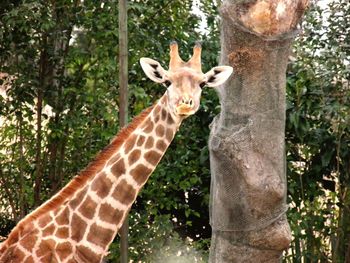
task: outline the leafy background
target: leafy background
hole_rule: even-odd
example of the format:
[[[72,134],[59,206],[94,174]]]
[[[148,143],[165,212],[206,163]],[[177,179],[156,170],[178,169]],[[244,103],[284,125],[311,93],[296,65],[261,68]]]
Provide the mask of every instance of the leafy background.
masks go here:
[[[38,0],[3,0],[0,4],[0,69],[1,74],[0,119],[0,235],[6,237],[17,221],[55,193],[76,174],[106,145],[119,129],[118,116],[118,1]],[[348,189],[350,168],[350,90],[349,86],[350,72],[350,4],[345,0],[338,0],[322,8],[312,4],[303,22],[303,30],[295,42],[287,74],[287,113],[286,134],[288,171],[288,215],[293,233],[291,248],[285,253],[285,262],[343,262],[350,259],[350,194]],[[219,111],[219,102],[214,90],[204,89],[201,109],[196,115],[186,120],[164,158],[140,194],[130,214],[130,257],[133,262],[192,262],[206,262],[211,234],[208,215],[208,204],[210,177],[207,142],[211,120]],[[164,88],[146,79],[138,63],[139,58],[144,56],[156,59],[166,66],[168,62],[168,45],[171,40],[178,40],[182,57],[188,59],[195,40],[202,40],[204,71],[218,64],[220,45],[218,7],[221,1],[161,0],[131,0],[128,9],[129,49],[129,114],[134,116],[157,100],[164,92]],[[107,262],[119,262],[119,241],[117,236],[111,247]],[[205,23],[192,11],[195,4],[205,16]]]

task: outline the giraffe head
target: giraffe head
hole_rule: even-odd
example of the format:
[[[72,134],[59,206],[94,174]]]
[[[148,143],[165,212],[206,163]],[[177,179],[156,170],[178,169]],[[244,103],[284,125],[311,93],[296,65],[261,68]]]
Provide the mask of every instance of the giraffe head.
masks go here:
[[[200,98],[203,86],[216,87],[224,83],[230,76],[233,70],[231,66],[218,66],[213,68],[205,74],[202,72],[201,65],[201,45],[197,42],[193,50],[193,55],[188,62],[184,62],[179,55],[178,50],[178,46],[176,42],[172,42],[170,45],[170,58],[169,69],[165,70],[160,64],[159,62],[149,58],[141,58],[140,63],[146,75],[155,82],[160,83],[167,87],[167,95],[170,109],[175,116],[186,117],[193,114],[198,110],[200,103]]]

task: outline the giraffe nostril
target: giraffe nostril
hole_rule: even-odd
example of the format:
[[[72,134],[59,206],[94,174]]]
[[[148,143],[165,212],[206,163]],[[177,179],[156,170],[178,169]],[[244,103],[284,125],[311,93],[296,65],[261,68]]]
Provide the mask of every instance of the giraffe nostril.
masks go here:
[[[180,103],[184,105],[187,105],[192,107],[193,105],[194,104],[192,99],[181,98]]]

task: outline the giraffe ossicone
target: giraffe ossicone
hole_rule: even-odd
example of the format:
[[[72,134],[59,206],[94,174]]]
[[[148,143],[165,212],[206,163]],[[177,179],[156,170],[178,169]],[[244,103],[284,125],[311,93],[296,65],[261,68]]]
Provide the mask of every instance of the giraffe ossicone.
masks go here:
[[[157,61],[147,58],[141,58],[140,63],[145,73],[150,79],[167,87],[166,92],[156,104],[145,110],[117,135],[107,147],[99,153],[93,162],[54,196],[20,221],[4,242],[0,244],[0,263],[38,262],[43,263],[55,262],[66,263],[83,262],[100,263],[108,251],[108,248],[120,228],[127,213],[139,192],[159,162],[171,142],[183,119],[195,113],[199,107],[202,88],[206,85],[212,87],[220,85],[229,78],[233,70],[228,66],[217,66],[204,74],[201,69],[201,46],[196,43],[191,59],[185,63],[178,54],[178,46],[174,41],[170,46],[170,58],[169,69],[165,70]]]

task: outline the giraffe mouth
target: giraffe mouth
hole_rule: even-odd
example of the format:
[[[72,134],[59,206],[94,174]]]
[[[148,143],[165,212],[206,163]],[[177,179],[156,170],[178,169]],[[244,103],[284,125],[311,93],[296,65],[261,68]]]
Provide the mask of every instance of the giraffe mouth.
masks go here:
[[[183,104],[182,104],[177,107],[176,108],[176,113],[181,116],[184,117],[186,117],[195,113],[195,112],[192,106],[187,105]]]

